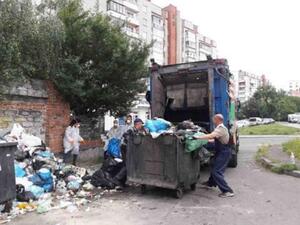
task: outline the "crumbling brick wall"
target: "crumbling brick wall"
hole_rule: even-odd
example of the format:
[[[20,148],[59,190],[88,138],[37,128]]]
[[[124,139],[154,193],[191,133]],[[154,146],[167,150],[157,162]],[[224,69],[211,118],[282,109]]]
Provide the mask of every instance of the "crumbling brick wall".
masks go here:
[[[66,128],[69,124],[70,120],[70,107],[69,105],[55,88],[53,84],[49,81],[46,82],[47,87],[48,99],[47,103],[46,126],[46,142],[49,146],[54,152],[58,152],[62,150],[62,142],[64,134]]]
[[[29,81],[16,83],[10,87],[7,87],[4,91],[4,97],[0,102],[0,136],[10,131],[14,123],[20,123],[26,130],[28,132],[39,137],[46,142],[46,144],[50,147],[52,151],[56,152],[63,151],[62,142],[65,129],[69,122],[70,112],[70,106],[60,95],[51,82],[39,80],[31,80]]]

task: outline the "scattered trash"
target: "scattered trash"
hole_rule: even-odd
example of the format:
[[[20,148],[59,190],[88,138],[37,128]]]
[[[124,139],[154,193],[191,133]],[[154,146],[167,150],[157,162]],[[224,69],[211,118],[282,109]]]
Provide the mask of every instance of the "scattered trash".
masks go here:
[[[291,152],[290,156],[290,160],[292,164],[293,164],[297,163],[295,161],[295,157],[294,152]]]
[[[89,182],[87,183],[82,186],[83,190],[88,191],[92,191],[94,188],[94,186],[90,183]]]
[[[121,151],[120,146],[121,140],[119,139],[113,138],[112,137],[109,141],[107,148],[107,153],[111,156],[115,158],[121,158]]]
[[[96,187],[100,187],[109,189],[113,189],[117,186],[124,186],[124,185],[126,181],[126,169],[125,164],[123,161],[119,162],[119,161],[109,157],[103,163],[102,167],[93,174],[91,178],[91,184],[95,186]]]
[[[25,191],[25,187],[23,185],[19,184],[17,185],[16,186],[16,199],[21,202],[29,202],[33,200],[37,199],[33,193],[29,191]]]
[[[79,209],[74,205],[69,205],[66,210],[70,213],[73,213],[77,211]]]
[[[51,199],[49,199],[47,200],[41,201],[38,206],[37,208],[37,212],[40,214],[45,213],[51,210]]]
[[[193,137],[198,136],[204,135],[203,133],[199,132],[195,134],[186,134],[185,137],[186,144],[185,145],[185,149],[187,152],[191,152],[199,149],[203,146],[207,144],[209,142],[206,140],[196,139]]]
[[[38,186],[34,185],[33,185],[29,187],[29,191],[34,195],[36,199],[40,198],[44,193],[44,189]]]
[[[78,191],[80,187],[80,183],[76,180],[74,180],[70,181],[67,185],[67,188],[70,190],[74,191]]]
[[[26,174],[25,170],[18,164],[16,164],[14,165],[15,171],[15,176],[18,177],[24,177]]]
[[[155,118],[157,119],[150,120],[150,119],[146,121],[145,128],[148,129],[152,137],[152,138],[156,138],[162,134],[168,131],[172,124],[170,122],[160,118]]]

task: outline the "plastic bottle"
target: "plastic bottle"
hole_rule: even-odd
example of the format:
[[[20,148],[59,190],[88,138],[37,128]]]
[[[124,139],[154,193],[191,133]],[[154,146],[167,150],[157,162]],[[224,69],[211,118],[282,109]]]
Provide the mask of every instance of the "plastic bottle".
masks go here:
[[[295,156],[293,152],[291,152],[290,159],[292,164],[295,164]]]

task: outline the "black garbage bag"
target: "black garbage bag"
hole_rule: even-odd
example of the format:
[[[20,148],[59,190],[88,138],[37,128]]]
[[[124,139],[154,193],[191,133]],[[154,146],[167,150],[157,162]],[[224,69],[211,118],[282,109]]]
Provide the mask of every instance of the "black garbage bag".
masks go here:
[[[92,175],[91,180],[91,184],[96,187],[100,187],[109,189],[113,189],[115,186],[113,182],[108,178],[107,177],[107,176],[103,171],[102,169],[99,169]]]
[[[21,202],[30,202],[32,200],[36,200],[36,198],[33,193],[29,191],[25,191],[25,187],[23,185],[19,184],[17,184],[16,187],[16,199]]]
[[[34,159],[32,162],[32,167],[34,171],[37,171],[43,167],[46,163],[46,162],[40,160]]]
[[[15,154],[15,160],[19,161],[17,162],[22,162],[26,159],[30,158],[29,152],[27,152],[20,150],[16,150],[14,156]]]
[[[195,128],[195,124],[191,121],[189,120],[185,120],[187,121],[184,121],[178,124],[177,129],[178,130],[182,130],[193,129]]]
[[[112,158],[107,158],[104,162],[101,168],[94,173],[91,178],[91,182],[94,186],[99,187],[99,186],[105,188],[112,189],[116,187],[114,186],[124,186],[126,181],[127,172],[126,171],[126,167],[124,162],[118,162]]]

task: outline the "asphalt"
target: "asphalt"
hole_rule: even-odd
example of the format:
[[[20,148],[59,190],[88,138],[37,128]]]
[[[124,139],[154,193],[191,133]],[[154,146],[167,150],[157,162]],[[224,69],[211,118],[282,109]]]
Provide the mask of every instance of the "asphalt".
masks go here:
[[[234,198],[223,199],[218,197],[219,190],[207,190],[197,187],[195,192],[188,191],[181,200],[174,199],[169,191],[166,190],[154,189],[145,195],[140,194],[138,186],[129,188],[123,193],[114,193],[105,196],[81,210],[76,212],[71,213],[66,210],[54,210],[42,215],[34,213],[27,214],[19,217],[9,224],[22,225],[42,224],[53,225],[115,225],[143,225],[156,224],[165,225],[169,224],[178,225],[192,224],[203,225],[300,225],[300,197],[299,193],[300,187],[300,179],[288,176],[274,174],[257,165],[254,160],[254,156],[257,149],[261,144],[279,144],[292,138],[293,137],[279,137],[241,138],[241,146],[239,156],[239,164],[238,168],[226,170],[226,178],[234,190],[236,195]],[[208,169],[202,172],[201,182],[205,180],[209,173]]]

